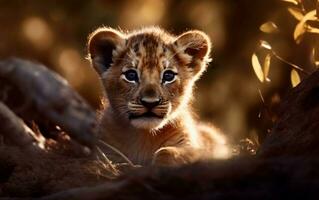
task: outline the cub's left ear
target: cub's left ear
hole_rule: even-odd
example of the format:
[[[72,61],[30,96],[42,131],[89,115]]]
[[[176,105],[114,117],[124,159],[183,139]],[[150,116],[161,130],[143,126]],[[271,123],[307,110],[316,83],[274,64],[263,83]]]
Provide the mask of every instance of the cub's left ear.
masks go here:
[[[125,45],[125,35],[124,35],[120,32],[114,29],[110,28],[99,28],[91,34],[90,35],[88,39],[88,51],[91,62],[94,68],[97,72],[100,75],[107,71],[112,65],[114,60],[114,58],[118,53]]]
[[[198,72],[203,71],[206,67],[208,61],[209,63],[209,57],[211,49],[211,43],[209,37],[204,32],[196,30],[192,31],[189,31],[182,34],[176,39],[175,43],[177,47],[179,52],[184,52],[187,56],[183,59],[187,60],[186,62],[191,69],[192,67],[194,72]]]

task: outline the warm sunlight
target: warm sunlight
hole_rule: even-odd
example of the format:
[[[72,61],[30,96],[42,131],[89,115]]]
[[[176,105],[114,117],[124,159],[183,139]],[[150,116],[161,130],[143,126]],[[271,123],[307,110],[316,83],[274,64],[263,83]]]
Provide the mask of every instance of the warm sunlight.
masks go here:
[[[11,0],[1,1],[0,12],[1,39],[0,46],[0,199],[92,200],[105,199],[197,200],[252,199],[318,199],[319,135],[319,0],[106,0],[73,0],[65,1]]]

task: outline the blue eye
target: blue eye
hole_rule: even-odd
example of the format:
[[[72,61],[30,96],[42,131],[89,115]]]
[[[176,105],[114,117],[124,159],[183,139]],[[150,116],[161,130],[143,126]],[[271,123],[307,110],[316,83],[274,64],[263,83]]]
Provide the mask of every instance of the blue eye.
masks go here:
[[[178,74],[170,70],[168,70],[164,72],[162,80],[163,83],[167,82],[171,82],[175,80],[175,76]]]
[[[124,74],[126,80],[132,82],[138,82],[138,75],[136,71],[134,70],[128,70],[122,73]]]

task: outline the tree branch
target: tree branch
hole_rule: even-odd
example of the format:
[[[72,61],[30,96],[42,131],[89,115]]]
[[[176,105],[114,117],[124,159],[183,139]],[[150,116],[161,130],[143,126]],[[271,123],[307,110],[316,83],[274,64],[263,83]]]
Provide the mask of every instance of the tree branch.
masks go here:
[[[1,102],[0,103],[0,118],[1,124],[0,129],[0,133],[10,140],[10,141],[19,146],[30,150],[31,151],[35,152],[41,149],[37,145],[34,137],[35,133],[25,125],[23,121],[18,117],[5,105]]]
[[[0,91],[6,91],[2,88],[7,87],[14,87],[14,97],[11,93],[3,95],[4,101],[14,112],[17,107],[20,115],[30,117],[29,113],[33,113],[32,117],[36,117],[38,119],[46,119],[54,124],[59,126],[70,134],[72,138],[85,145],[91,146],[95,144],[95,132],[96,122],[94,110],[86,103],[84,99],[69,86],[65,79],[64,79],[57,74],[51,71],[42,65],[27,61],[15,58],[13,58],[0,62],[0,82],[5,83],[0,85]],[[23,98],[23,103],[19,102],[12,106],[12,102],[17,101],[21,101]]]

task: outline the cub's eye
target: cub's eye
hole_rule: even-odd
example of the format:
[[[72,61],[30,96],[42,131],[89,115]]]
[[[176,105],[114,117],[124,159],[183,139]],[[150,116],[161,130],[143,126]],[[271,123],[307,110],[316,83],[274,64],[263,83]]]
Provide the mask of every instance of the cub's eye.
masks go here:
[[[163,73],[162,82],[165,83],[169,83],[173,82],[176,78],[177,73],[174,72],[170,70],[168,70]]]
[[[124,72],[123,72],[125,79],[129,82],[138,82],[138,75],[136,71],[134,70],[128,70]]]

